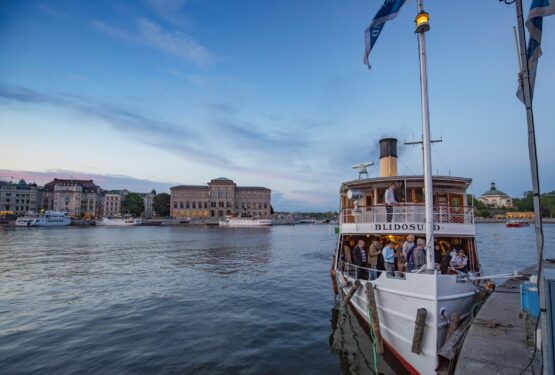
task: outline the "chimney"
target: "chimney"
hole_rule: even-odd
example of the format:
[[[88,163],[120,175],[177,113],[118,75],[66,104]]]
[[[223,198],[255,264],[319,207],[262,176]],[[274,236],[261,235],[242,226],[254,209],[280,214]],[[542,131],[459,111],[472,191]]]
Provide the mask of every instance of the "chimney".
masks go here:
[[[397,138],[384,138],[379,141],[380,147],[380,177],[398,176],[397,167]]]

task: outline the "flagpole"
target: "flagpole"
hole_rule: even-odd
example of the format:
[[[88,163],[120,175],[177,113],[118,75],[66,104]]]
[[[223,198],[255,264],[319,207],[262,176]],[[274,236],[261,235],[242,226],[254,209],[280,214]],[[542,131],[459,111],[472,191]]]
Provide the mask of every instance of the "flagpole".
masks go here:
[[[528,59],[527,55],[526,36],[525,36],[522,0],[516,0],[516,10],[520,52],[521,70],[519,74],[519,83],[522,88],[526,111],[528,135],[528,146],[532,180],[534,215],[534,221],[536,240],[537,273],[538,277],[540,300],[540,313],[539,320],[541,324],[542,337],[547,339],[545,308],[545,303],[542,277],[543,249],[543,236],[541,210],[541,205],[536,143],[535,130],[533,111]],[[544,353],[544,362],[547,357],[547,353]],[[547,371],[547,365],[543,368]]]
[[[418,23],[418,15],[417,17],[417,27],[416,32],[418,37],[420,72],[421,94],[422,127],[423,141],[423,160],[425,196],[425,222],[426,244],[426,269],[430,271],[435,269],[434,254],[434,237],[433,228],[434,224],[433,217],[433,200],[432,169],[431,154],[429,113],[427,71],[427,60],[425,38],[425,33],[429,28],[426,17],[425,27],[420,27]],[[424,14],[422,0],[417,0],[417,10],[419,15]]]

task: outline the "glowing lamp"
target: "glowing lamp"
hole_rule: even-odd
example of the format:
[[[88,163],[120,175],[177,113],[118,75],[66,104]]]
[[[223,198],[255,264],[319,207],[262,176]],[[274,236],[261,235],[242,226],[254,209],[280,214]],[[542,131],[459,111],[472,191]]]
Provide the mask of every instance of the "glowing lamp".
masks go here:
[[[415,18],[416,28],[415,32],[419,33],[428,31],[430,29],[429,20],[429,14],[424,11],[420,11]]]

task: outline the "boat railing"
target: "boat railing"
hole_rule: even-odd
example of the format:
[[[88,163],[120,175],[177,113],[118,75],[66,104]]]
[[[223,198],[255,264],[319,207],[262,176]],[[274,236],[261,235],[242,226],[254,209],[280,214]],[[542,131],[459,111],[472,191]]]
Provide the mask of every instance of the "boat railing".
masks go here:
[[[352,209],[343,209],[340,216],[341,224],[355,223],[359,224],[368,223],[383,223],[387,222],[400,223],[425,223],[425,206],[422,204],[397,204],[399,205],[389,206],[390,212],[386,211],[388,207],[384,205],[367,206],[359,207],[358,210]],[[439,206],[433,206],[434,222],[440,224],[448,223],[461,224],[474,224],[474,209],[470,206],[459,207]]]
[[[360,266],[342,261],[340,263],[340,270],[342,274],[346,277],[348,276],[352,278],[359,279],[372,279],[378,276],[383,272],[389,277],[405,279],[404,272],[398,271],[394,271],[388,274],[386,270],[375,269],[367,267]],[[420,273],[421,270],[414,270],[413,273]]]

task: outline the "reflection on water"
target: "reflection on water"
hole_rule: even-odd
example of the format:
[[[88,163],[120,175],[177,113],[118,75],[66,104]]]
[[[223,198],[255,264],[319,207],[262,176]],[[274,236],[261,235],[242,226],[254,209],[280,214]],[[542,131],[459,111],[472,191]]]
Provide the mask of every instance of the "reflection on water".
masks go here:
[[[361,325],[350,309],[332,311],[332,330],[330,330],[330,308],[334,303],[329,273],[331,258],[337,239],[332,225],[305,225],[264,228],[145,227],[123,228],[0,228],[0,374],[98,373],[275,374],[371,374],[373,370],[372,348],[367,328]],[[533,228],[507,230],[503,225],[477,225],[480,258],[486,272],[506,272],[534,262]],[[395,373],[401,370],[392,356],[388,354],[377,359],[380,373]],[[546,225],[546,252],[554,258],[555,228]]]
[[[343,374],[361,375],[374,374],[402,374],[406,373],[403,367],[399,364],[397,359],[387,350],[382,356],[376,355],[378,372],[376,373],[373,354],[373,345],[369,333],[369,329],[366,323],[359,319],[359,318],[350,306],[346,307],[341,303],[332,309],[332,332],[329,339],[332,352],[336,353],[340,362],[340,367]]]

